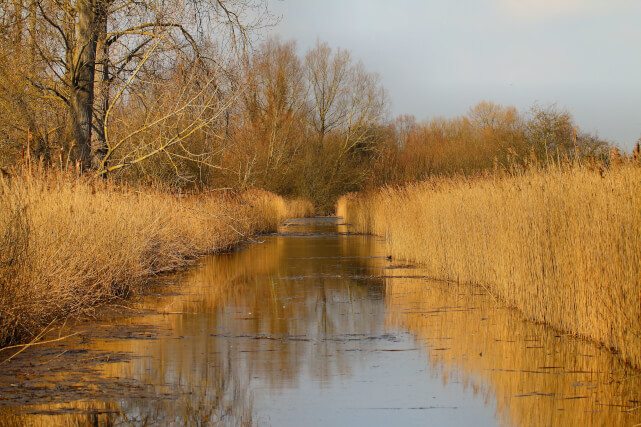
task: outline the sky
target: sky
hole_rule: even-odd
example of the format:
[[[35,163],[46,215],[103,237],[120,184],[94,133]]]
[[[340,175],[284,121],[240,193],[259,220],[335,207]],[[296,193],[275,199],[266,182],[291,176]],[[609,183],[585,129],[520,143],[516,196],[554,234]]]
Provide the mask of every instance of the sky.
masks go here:
[[[268,31],[284,40],[295,39],[301,56],[319,40],[351,51],[354,58],[362,60],[368,71],[379,74],[391,100],[391,115],[410,114],[421,120],[436,117],[453,117],[466,114],[469,108],[484,100],[515,107],[524,112],[536,103],[543,106],[554,103],[559,107],[569,110],[582,130],[594,133],[629,150],[641,133],[641,0],[307,0],[270,0],[269,9],[281,20]]]

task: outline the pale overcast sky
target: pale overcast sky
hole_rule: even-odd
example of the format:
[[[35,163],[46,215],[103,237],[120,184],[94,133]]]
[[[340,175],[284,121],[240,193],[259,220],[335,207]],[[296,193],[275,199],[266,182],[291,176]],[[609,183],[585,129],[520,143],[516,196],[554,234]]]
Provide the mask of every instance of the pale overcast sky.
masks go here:
[[[629,148],[641,135],[641,0],[302,0],[271,0],[268,8],[282,20],[269,34],[279,34],[283,40],[296,39],[300,53],[304,54],[318,39],[351,51],[355,59],[361,59],[369,71],[379,73],[392,101],[392,114],[414,114],[418,120],[439,116],[451,117],[464,114],[481,99],[514,106],[523,112],[536,102],[542,105],[553,103],[570,111],[580,127]]]

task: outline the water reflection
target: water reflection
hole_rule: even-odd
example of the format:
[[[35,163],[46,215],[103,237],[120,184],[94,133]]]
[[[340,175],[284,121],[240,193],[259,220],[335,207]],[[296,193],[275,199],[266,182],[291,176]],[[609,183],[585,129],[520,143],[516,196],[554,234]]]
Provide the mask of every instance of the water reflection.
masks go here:
[[[445,383],[454,376],[474,391],[497,401],[497,412],[502,423],[512,425],[638,425],[641,421],[641,377],[638,372],[628,369],[610,353],[590,343],[554,331],[547,327],[522,320],[516,311],[501,307],[481,288],[434,282],[403,279],[389,279],[387,283],[388,324],[414,332],[430,350],[430,369],[439,373]]]
[[[375,424],[436,425],[560,425],[584,422],[590,425],[639,423],[639,376],[630,375],[612,356],[588,343],[557,335],[546,328],[521,321],[515,313],[496,304],[481,290],[425,280],[423,271],[388,260],[377,238],[352,235],[332,219],[312,219],[286,224],[279,235],[265,237],[241,251],[205,258],[200,266],[175,277],[177,283],[137,302],[141,313],[85,324],[82,336],[44,348],[31,350],[0,374],[0,425],[150,425],[154,424],[303,425],[370,425]]]

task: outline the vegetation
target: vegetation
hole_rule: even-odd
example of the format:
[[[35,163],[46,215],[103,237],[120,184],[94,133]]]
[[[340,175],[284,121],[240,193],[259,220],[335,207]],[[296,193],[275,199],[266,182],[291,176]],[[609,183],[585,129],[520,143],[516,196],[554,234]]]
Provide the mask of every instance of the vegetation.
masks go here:
[[[419,181],[435,176],[472,176],[483,172],[512,166],[516,164],[523,165],[533,161],[543,166],[551,160],[567,157],[574,159],[591,159],[595,161],[608,161],[612,145],[595,135],[582,132],[575,124],[570,113],[554,105],[542,106],[534,104],[528,111],[520,113],[514,107],[498,105],[492,102],[482,101],[468,111],[467,115],[450,119],[436,118],[419,123],[413,116],[401,116],[390,124],[390,136],[380,148],[381,155],[373,167],[375,172],[370,178],[370,186],[375,187]]]
[[[632,344],[639,338],[638,264],[637,168],[614,166],[622,156],[611,143],[579,129],[569,112],[554,105],[533,105],[527,112],[483,100],[462,117],[429,119],[419,123],[412,115],[389,120],[389,103],[380,79],[347,51],[319,41],[301,57],[294,42],[272,38],[255,45],[257,31],[273,22],[264,0],[12,0],[0,6],[0,171],[6,176],[0,196],[0,299],[0,342],[8,342],[70,312],[83,312],[95,302],[123,295],[146,276],[180,266],[199,253],[220,250],[259,230],[270,229],[285,215],[306,215],[311,208],[301,201],[296,209],[279,197],[310,199],[319,214],[331,213],[338,198],[348,192],[368,191],[365,195],[344,197],[338,206],[362,231],[386,234],[392,255],[427,263],[438,276],[483,283],[527,316],[616,347],[628,361],[641,365],[641,350]],[[38,163],[42,172],[23,175],[17,170]],[[558,167],[563,159],[570,159],[576,166]]]
[[[450,119],[436,118],[421,122],[408,115],[389,121],[388,98],[378,76],[366,70],[348,51],[319,42],[301,56],[297,53],[296,42],[270,38],[261,44],[252,44],[260,28],[273,22],[262,1],[228,0],[150,1],[113,0],[13,0],[0,11],[0,167],[9,168],[30,159],[61,170],[77,165],[79,170],[129,183],[157,183],[191,191],[213,188],[264,189],[291,197],[308,197],[320,213],[330,213],[340,194],[387,184],[421,180],[435,174],[471,174],[535,154],[540,161],[567,153],[606,158],[609,143],[577,129],[569,112],[554,106],[536,106],[520,114],[515,108],[482,101],[464,116]]]
[[[152,275],[186,266],[201,254],[226,250],[255,233],[274,230],[278,223],[288,217],[313,214],[311,203],[300,200],[288,201],[266,191],[236,192],[213,192],[208,194],[184,195],[167,193],[162,187],[141,188],[90,178],[80,179],[59,173],[25,174],[0,181],[2,203],[0,207],[0,343],[6,344],[35,338],[42,329],[54,321],[75,314],[88,313],[97,304],[128,295]]]
[[[638,321],[641,316],[639,281],[641,274],[641,169],[633,163],[609,168],[577,164],[543,168],[539,166],[471,178],[436,178],[399,188],[386,188],[368,193],[348,195],[340,199],[336,211],[359,231],[385,236],[386,246],[391,256],[424,264],[434,277],[483,285],[491,294],[521,311],[525,317],[601,343],[618,352],[622,358],[637,367],[641,367],[641,328]]]

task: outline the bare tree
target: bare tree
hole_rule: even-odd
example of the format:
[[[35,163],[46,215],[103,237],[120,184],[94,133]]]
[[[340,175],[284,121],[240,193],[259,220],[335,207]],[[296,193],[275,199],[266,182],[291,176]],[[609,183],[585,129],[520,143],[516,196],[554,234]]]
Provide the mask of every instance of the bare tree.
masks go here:
[[[479,130],[488,129],[495,131],[501,130],[514,129],[520,126],[520,120],[518,112],[516,108],[512,106],[504,106],[491,102],[483,101],[469,109],[468,116],[473,125]]]
[[[362,63],[353,63],[349,52],[339,49],[333,50],[325,43],[317,42],[316,46],[306,54],[306,67],[310,96],[310,123],[317,137],[308,158],[304,175],[307,181],[307,192],[314,194],[324,208],[333,204],[333,197],[342,189],[355,189],[365,180],[367,167],[366,159],[368,155],[372,155],[377,146],[380,123],[385,119],[387,103],[385,92],[377,75],[367,72]]]
[[[347,89],[351,60],[349,52],[338,48],[334,54],[326,42],[317,41],[316,46],[307,53],[306,60],[307,77],[309,82],[313,108],[311,115],[311,122],[318,136],[318,140],[322,143],[326,134],[330,131],[344,124],[346,115],[346,107]]]
[[[321,143],[329,132],[336,131],[342,135],[341,151],[343,155],[358,148],[367,149],[368,130],[384,119],[387,103],[386,94],[380,83],[380,76],[367,72],[362,62],[352,63],[349,51],[338,49],[334,52],[326,43],[317,42],[316,46],[307,53],[306,64],[312,106],[311,121]]]
[[[292,41],[283,43],[276,38],[269,38],[251,58],[245,69],[247,83],[243,98],[243,102],[248,122],[252,151],[256,159],[260,158],[260,177],[262,185],[275,190],[281,181],[280,177],[288,174],[293,166],[291,160],[298,153],[305,134],[305,125],[304,121],[307,110],[306,94],[307,88],[302,65],[296,54],[296,44]]]
[[[559,154],[563,155],[573,153],[574,149],[573,136],[573,130],[574,126],[572,117],[568,111],[560,109],[554,104],[545,107],[535,104],[530,108],[528,120],[526,122],[525,126],[528,142],[540,159],[544,160],[555,157]]]
[[[134,80],[169,72],[175,64],[186,59],[198,62],[216,70],[222,69],[215,54],[236,49],[240,51],[247,46],[249,32],[260,23],[258,9],[264,6],[263,0],[147,0],[143,1],[123,0],[27,0],[23,3],[18,0],[22,15],[38,23],[28,31],[33,41],[34,61],[45,65],[43,70],[28,76],[29,82],[45,96],[58,98],[67,111],[65,142],[73,157],[86,165],[106,171],[105,157],[113,159],[114,144],[109,141],[109,116],[117,102],[126,102],[133,95]],[[26,31],[15,21],[12,26],[22,32]],[[220,39],[212,44],[212,36]]]
[[[385,119],[387,100],[386,93],[380,82],[380,77],[376,74],[367,72],[362,62],[358,63],[350,69],[349,78],[345,89],[347,97],[344,103],[346,110],[344,128],[340,156],[359,151],[369,151],[375,148],[374,139],[375,135],[372,131]]]

